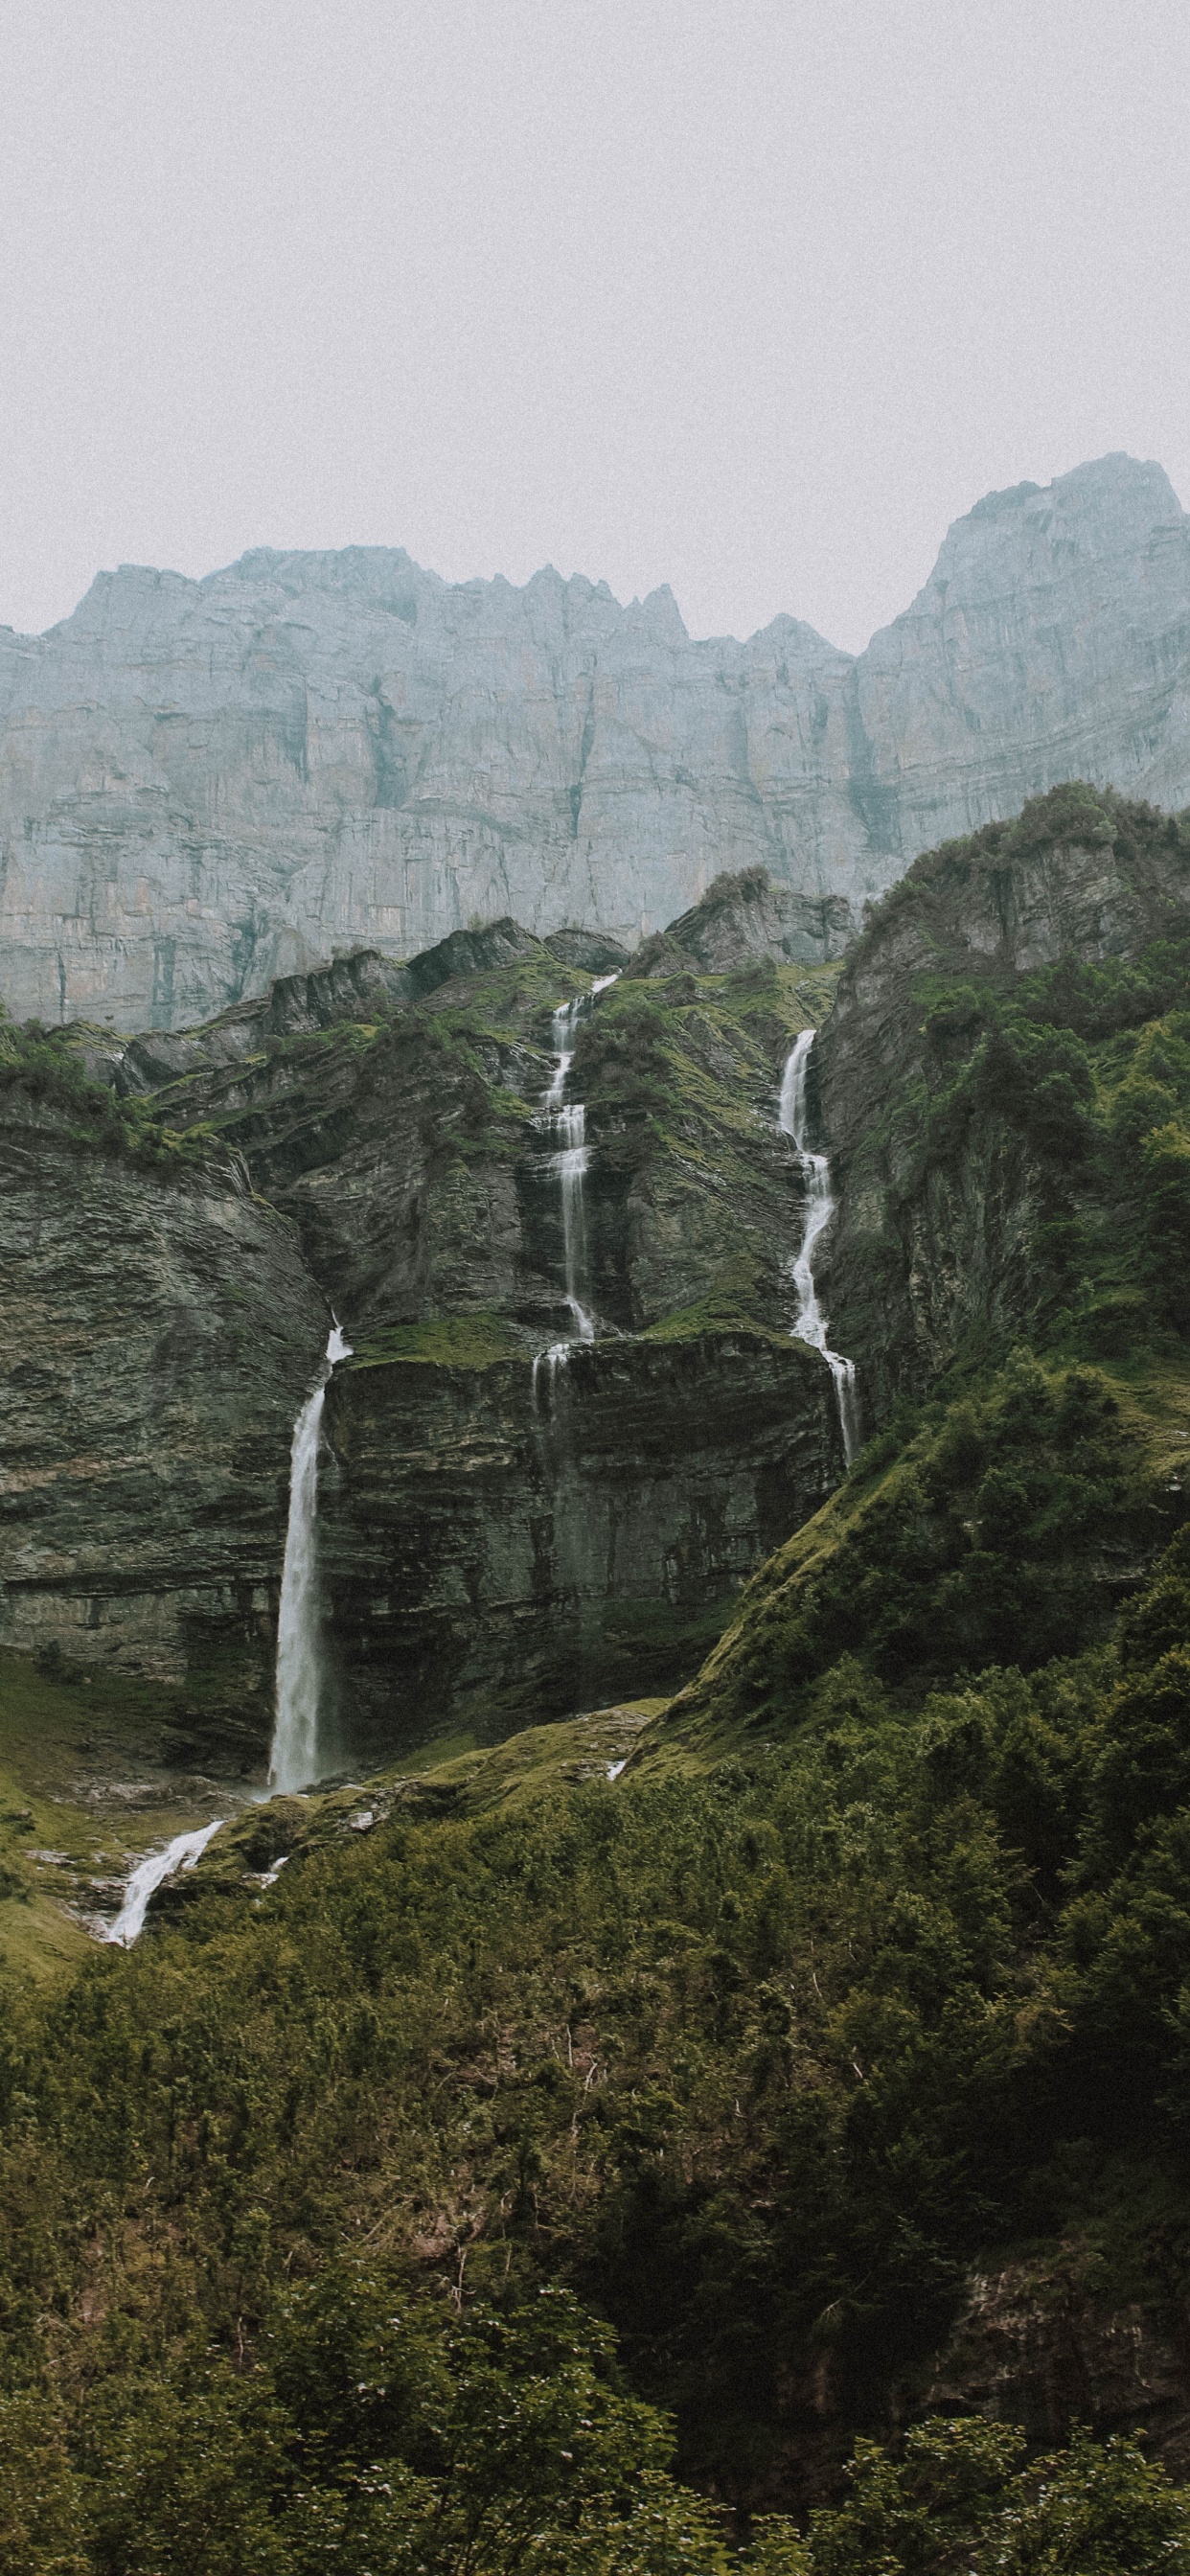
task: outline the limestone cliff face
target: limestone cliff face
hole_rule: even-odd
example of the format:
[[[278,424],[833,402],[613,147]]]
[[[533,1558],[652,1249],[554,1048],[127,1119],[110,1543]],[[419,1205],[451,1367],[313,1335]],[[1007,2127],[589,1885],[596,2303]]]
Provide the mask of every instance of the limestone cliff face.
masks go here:
[[[402,1751],[442,1727],[463,1727],[483,1741],[542,1718],[674,1686],[731,1612],[740,1584],[777,1542],[818,1507],[842,1466],[828,1375],[803,1344],[713,1332],[673,1344],[616,1339],[577,1349],[551,1379],[524,1359],[471,1370],[404,1360],[338,1371],[328,1396],[328,1430],[336,1464],[325,1482],[320,1539],[348,1750],[355,1761]]]
[[[325,1336],[325,1304],[301,1260],[293,1230],[255,1202],[232,1168],[169,1174],[83,1145],[59,1111],[0,1096],[0,1304],[5,1318],[0,1406],[0,1638],[22,1651],[56,1650],[77,1675],[99,1664],[157,1681],[178,1740],[242,1766],[254,1760],[268,1731],[273,1643],[286,1518],[291,1428]]]
[[[1139,1036],[1111,1044],[1125,1030],[1155,1029],[1162,1012],[1161,943],[1177,948],[1190,932],[1190,832],[1181,824],[1114,796],[1070,788],[1035,801],[1018,820],[926,855],[884,901],[845,964],[814,1062],[822,1140],[830,1150],[841,1212],[821,1262],[825,1295],[840,1344],[859,1359],[872,1424],[898,1392],[920,1393],[964,1346],[1041,1339],[1062,1314],[1084,1357],[1111,1356],[1126,1318],[1129,1247],[1137,1242],[1141,1131],[1180,1113],[1177,1079],[1164,1055],[1148,1109]],[[1111,972],[1157,959],[1122,992]],[[1135,1305],[1126,1320],[1131,1339],[1143,1338],[1147,1319]],[[1000,1005],[1024,1013],[1015,1029],[996,1022]],[[1100,970],[1100,988],[1078,986],[1079,967]],[[1095,1072],[1082,1041],[1109,1049]],[[1061,960],[1068,992],[1046,981]]]
[[[591,968],[610,971],[606,943],[542,942],[504,921],[399,966],[371,953],[290,978],[200,1030],[114,1039],[93,1030],[3,1033],[0,1055],[6,1406],[0,1444],[0,1635],[6,1643],[150,1676],[186,1759],[257,1770],[266,1754],[293,1419],[318,1367],[333,1306],[354,1348],[328,1389],[320,1534],[345,1757],[359,1762],[463,1726],[480,1737],[685,1678],[758,1561],[825,1498],[844,1468],[829,1372],[818,1354],[788,1338],[796,1302],[785,1266],[801,1235],[800,1181],[775,1106],[791,1033],[819,1010],[833,976],[753,958],[733,976],[624,979],[594,998]],[[555,1006],[580,1001],[569,1098],[585,1100],[589,1149],[581,1284],[599,1339],[545,1364],[539,1355],[573,1332],[555,1140],[536,1115],[552,1075]]]
[[[790,897],[788,955],[837,954],[844,930],[921,848],[1017,807],[1028,793],[1078,774],[1177,806],[1190,799],[1190,524],[1160,469],[1114,456],[1055,482],[990,497],[950,531],[931,580],[908,611],[853,660],[789,617],[747,641],[691,641],[668,591],[622,609],[604,586],[543,571],[521,591],[502,581],[449,586],[396,550],[252,555],[201,582],[134,568],[100,576],[75,614],[39,640],[0,634],[0,992],[15,1013],[176,1030],[348,947],[404,957],[471,921],[509,913],[538,933],[579,921],[633,944],[696,900],[716,874],[763,863]]]

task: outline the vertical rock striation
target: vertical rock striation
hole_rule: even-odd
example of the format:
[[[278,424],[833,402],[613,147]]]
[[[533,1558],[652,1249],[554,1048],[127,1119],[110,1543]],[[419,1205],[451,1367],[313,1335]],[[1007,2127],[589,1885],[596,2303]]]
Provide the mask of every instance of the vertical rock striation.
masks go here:
[[[1015,809],[1027,795],[1074,774],[1176,806],[1190,798],[1190,525],[1160,468],[1117,456],[983,501],[948,533],[933,575],[911,607],[855,660],[787,616],[747,641],[690,639],[668,590],[622,608],[604,586],[543,571],[519,591],[503,580],[448,585],[395,549],[253,554],[200,582],[130,566],[98,578],[75,614],[40,639],[0,633],[0,986],[12,1011],[165,1031],[187,1025],[347,947],[405,956],[482,917],[511,914],[538,933],[582,921],[633,945],[700,897],[715,874],[765,865],[784,894],[785,954],[805,961],[837,953],[865,898],[884,890],[921,848]]]
[[[52,1648],[76,1674],[100,1663],[164,1684],[163,1709],[207,1753],[217,1746],[245,1765],[259,1755],[267,1728],[293,1417],[314,1371],[325,1332],[325,1305],[302,1263],[292,1230],[254,1200],[230,1168],[166,1173],[80,1145],[61,1114],[9,1096],[0,1100],[0,1302],[5,1320],[0,1411],[0,1641],[24,1651]]]

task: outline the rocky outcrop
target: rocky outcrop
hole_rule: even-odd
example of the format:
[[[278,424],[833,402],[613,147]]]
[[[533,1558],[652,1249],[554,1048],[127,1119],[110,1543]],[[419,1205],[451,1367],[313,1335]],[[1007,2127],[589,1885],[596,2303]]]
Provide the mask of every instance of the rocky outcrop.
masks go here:
[[[366,953],[288,980],[198,1030],[117,1038],[8,1032],[0,1051],[0,1126],[13,1181],[6,1204],[11,1397],[0,1475],[5,1640],[159,1681],[177,1758],[242,1772],[263,1762],[271,1722],[273,1650],[294,1417],[318,1365],[332,1307],[354,1348],[328,1388],[321,1537],[346,1755],[378,1760],[450,1727],[485,1736],[684,1677],[719,1627],[743,1578],[839,1480],[842,1458],[829,1374],[819,1355],[787,1338],[796,1302],[786,1268],[801,1227],[798,1172],[774,1116],[782,1061],[818,994],[767,959],[701,984],[692,974],[591,994],[591,972],[518,928],[508,921],[451,937],[406,966]],[[542,1357],[573,1332],[554,1135],[537,1114],[552,1073],[556,1005],[589,1002],[577,1025],[571,1093],[587,1107],[583,1290],[600,1339]]]
[[[1115,2306],[1093,2298],[1079,2273],[1090,2267],[1076,2258],[1049,2270],[1018,2261],[970,2281],[967,2304],[914,2412],[974,2415],[1023,2426],[1034,2444],[1048,2449],[1064,2443],[1076,2425],[1089,2426],[1100,2439],[1139,2432],[1179,2481],[1190,2473],[1190,2360],[1185,2313],[1171,2302],[1164,2317],[1137,2302]]]
[[[911,608],[854,660],[787,616],[746,642],[691,640],[667,590],[623,609],[604,586],[543,571],[521,591],[502,581],[449,586],[396,550],[251,555],[200,582],[131,567],[100,576],[74,615],[41,639],[0,635],[0,986],[15,1014],[177,1030],[349,948],[402,958],[479,919],[511,913],[538,934],[578,922],[631,946],[697,900],[715,875],[761,865],[806,908],[793,919],[801,954],[837,952],[841,928],[923,848],[1005,812],[1058,779],[1078,774],[1177,806],[1190,798],[1190,526],[1160,468],[1113,456],[1056,481],[991,496],[950,530],[932,577]]]
[[[622,972],[630,963],[630,951],[606,933],[573,927],[565,927],[549,935],[544,944],[559,962],[599,977]]]
[[[872,1420],[878,1420],[898,1392],[919,1393],[966,1346],[1046,1337],[1038,1302],[1086,1294],[1088,1272],[1116,1265],[1138,1222],[1127,1196],[1139,1160],[1102,1137],[1098,1159],[1078,1136],[1095,1087],[1075,1045],[1069,1064],[1058,1051],[1028,1072],[1015,1041],[999,1044],[981,997],[1041,1010],[1023,981],[1059,964],[1109,969],[1184,941],[1190,928],[1190,833],[1182,822],[1076,784],[1032,802],[1017,820],[924,855],[878,908],[846,963],[815,1053],[816,1105],[840,1197],[840,1218],[823,1255],[824,1290],[843,1345],[860,1357]],[[1108,1034],[1160,1014],[1160,973],[1098,1026],[1093,996],[1048,1001],[1040,1019]],[[1086,1103],[1069,1091],[1082,1066]],[[1173,1092],[1151,1122],[1177,1109]],[[1105,1355],[1092,1336],[1083,1355]]]
[[[726,973],[760,958],[806,963],[827,961],[843,952],[854,926],[849,906],[841,897],[812,900],[773,882],[766,869],[760,867],[715,879],[698,905],[636,949],[630,970],[635,978],[645,979],[683,972]]]
[[[255,1200],[230,1165],[173,1173],[80,1143],[61,1112],[9,1096],[0,1097],[0,1300],[5,1320],[0,1407],[0,1640],[25,1652],[49,1651],[77,1674],[101,1664],[159,1683],[176,1759],[191,1759],[190,1744],[238,1769],[257,1759],[268,1732],[275,1620],[286,1517],[292,1418],[313,1376],[326,1331],[325,1304],[303,1263],[292,1228]]]

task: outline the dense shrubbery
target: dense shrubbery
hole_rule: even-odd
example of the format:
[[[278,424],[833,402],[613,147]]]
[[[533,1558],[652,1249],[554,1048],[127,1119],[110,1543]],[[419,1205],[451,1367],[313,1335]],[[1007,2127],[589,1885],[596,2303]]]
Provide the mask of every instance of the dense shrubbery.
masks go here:
[[[799,1730],[775,1749],[785,1650],[769,1629],[768,1742],[702,1778],[598,1784],[506,1818],[392,1822],[358,1845],[295,1864],[254,1914],[218,1895],[129,1955],[101,1955],[48,2004],[13,2003],[4,2044],[0,2380],[30,2448],[8,2513],[54,2524],[13,2568],[103,2571],[506,2568],[714,2569],[716,2527],[671,2478],[661,2407],[677,2414],[679,2474],[743,2503],[798,2498],[788,2465],[826,2390],[836,2426],[871,2421],[947,2328],[970,2259],[1028,2213],[1032,2237],[1100,2224],[1105,2190],[1145,2201],[1164,2296],[1190,2282],[1183,2165],[1190,2139],[1190,1533],[1128,1609],[1117,1647],[1087,1647],[1077,1592],[1058,1591],[1064,1658],[963,1672],[935,1646],[936,1687],[909,1686],[901,1605],[867,1663],[836,1652],[788,1704]],[[962,2566],[988,2564],[1147,2569],[1154,2556],[1062,2555],[1050,2526],[1083,2496],[1136,2490],[1137,2531],[1181,2530],[1167,2493],[1123,2453],[1018,2488],[1009,2451],[963,2454],[984,2501],[962,2542],[944,2432],[896,2468],[864,2456],[853,2503],[814,2530],[811,2568]],[[973,1479],[1021,1571],[1062,1566],[1086,1484],[1111,1498],[1119,1464],[1097,1389],[1076,1375],[1040,1391],[1026,1374],[940,1419],[910,1473],[942,1513]],[[756,2539],[759,2567],[802,2567],[789,2526]]]
[[[946,1405],[937,1401],[909,1440],[894,1426],[871,1446],[862,1463],[873,1494],[803,1570],[797,1547],[770,1560],[745,1596],[743,1618],[687,1698],[768,1728],[804,1711],[806,1689],[841,1655],[853,1650],[883,1683],[897,1689],[925,1686],[931,1678],[1004,1660],[1028,1670],[1107,1635],[1114,1612],[1112,1566],[1124,1571],[1152,1520],[1114,1397],[1101,1377],[1086,1368],[1047,1371],[1026,1351]]]

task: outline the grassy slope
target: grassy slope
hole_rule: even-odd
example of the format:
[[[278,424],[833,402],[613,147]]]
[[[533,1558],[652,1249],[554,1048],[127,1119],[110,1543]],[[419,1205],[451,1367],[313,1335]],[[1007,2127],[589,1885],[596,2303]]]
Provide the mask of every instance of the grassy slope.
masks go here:
[[[24,1657],[0,1651],[0,1885],[9,1891],[0,1901],[0,1971],[50,1979],[77,1965],[89,1948],[89,1934],[79,1916],[95,1918],[93,1880],[123,1876],[136,1857],[211,1818],[212,1803],[201,1787],[145,1756],[171,1712],[150,1685],[102,1671],[66,1682],[42,1671]],[[134,1785],[140,1794],[129,1804],[105,1794],[114,1781]]]

